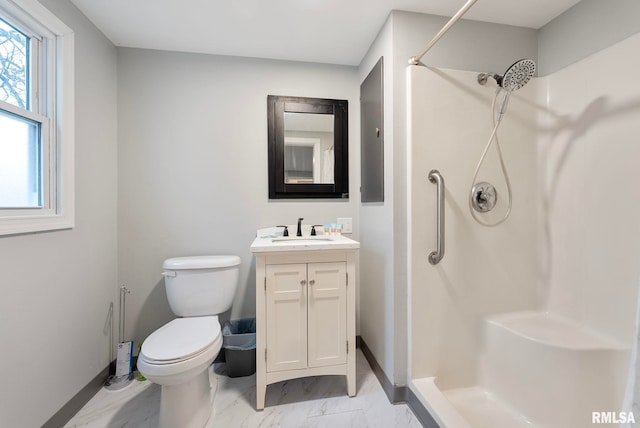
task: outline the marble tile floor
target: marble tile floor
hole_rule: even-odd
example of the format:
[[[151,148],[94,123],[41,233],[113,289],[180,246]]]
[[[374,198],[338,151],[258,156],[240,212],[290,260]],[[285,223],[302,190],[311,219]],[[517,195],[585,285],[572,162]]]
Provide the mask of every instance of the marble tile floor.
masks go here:
[[[310,377],[282,382],[268,386],[264,411],[255,411],[255,375],[237,378],[226,377],[224,362],[210,366],[211,387],[217,390],[210,419],[205,428],[285,427],[298,428],[340,427],[421,428],[420,423],[406,404],[391,404],[361,351],[357,349],[357,394],[352,399],[346,395],[346,380],[344,376],[332,376]],[[120,391],[101,390],[66,424],[65,428],[79,427],[102,428],[157,428],[160,398],[160,387],[147,381],[143,382],[134,381],[131,385]]]

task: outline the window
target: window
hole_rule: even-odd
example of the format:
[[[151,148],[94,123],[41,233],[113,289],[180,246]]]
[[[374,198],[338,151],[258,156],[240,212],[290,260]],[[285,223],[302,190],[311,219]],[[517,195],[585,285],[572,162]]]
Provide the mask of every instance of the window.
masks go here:
[[[74,192],[73,155],[74,151],[73,68],[73,32],[63,23],[36,0],[0,0],[0,235],[6,235],[69,228],[74,226]]]

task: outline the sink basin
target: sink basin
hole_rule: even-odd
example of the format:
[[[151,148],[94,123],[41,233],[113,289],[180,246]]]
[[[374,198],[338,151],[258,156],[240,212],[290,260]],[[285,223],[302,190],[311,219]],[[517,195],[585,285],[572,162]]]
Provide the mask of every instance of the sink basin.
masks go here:
[[[359,243],[344,236],[340,235],[331,236],[325,235],[312,236],[308,235],[300,237],[292,236],[279,236],[275,237],[271,236],[266,236],[262,237],[258,234],[251,246],[251,251],[255,253],[264,252],[297,251],[315,251],[334,250],[357,249],[361,246]]]
[[[304,236],[300,237],[294,236],[290,236],[284,237],[277,237],[272,239],[272,242],[280,242],[293,241],[301,243],[307,241],[332,241],[333,239],[327,235],[327,237],[323,236]]]

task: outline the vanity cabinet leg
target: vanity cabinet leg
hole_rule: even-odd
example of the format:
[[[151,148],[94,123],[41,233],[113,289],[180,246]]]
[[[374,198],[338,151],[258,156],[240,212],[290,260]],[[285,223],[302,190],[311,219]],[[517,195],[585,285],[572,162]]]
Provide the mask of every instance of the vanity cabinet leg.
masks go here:
[[[356,384],[355,379],[351,379],[351,376],[348,376],[347,378],[348,394],[349,397],[354,397],[356,394]]]
[[[350,364],[348,365],[347,374],[347,383],[348,395],[353,398],[356,394],[356,373],[355,364]]]
[[[265,404],[266,389],[266,385],[257,385],[256,390],[256,409],[259,410],[264,410]]]

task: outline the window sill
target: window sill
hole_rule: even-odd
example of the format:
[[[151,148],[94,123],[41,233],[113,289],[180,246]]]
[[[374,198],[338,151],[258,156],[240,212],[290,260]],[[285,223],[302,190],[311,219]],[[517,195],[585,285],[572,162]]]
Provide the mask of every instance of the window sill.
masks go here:
[[[69,214],[65,215],[57,214],[59,215],[47,215],[10,217],[0,218],[0,236],[6,236],[60,230],[73,228],[75,225],[74,216]]]

